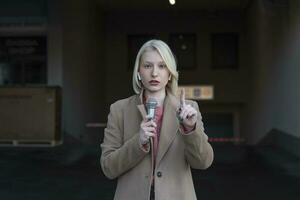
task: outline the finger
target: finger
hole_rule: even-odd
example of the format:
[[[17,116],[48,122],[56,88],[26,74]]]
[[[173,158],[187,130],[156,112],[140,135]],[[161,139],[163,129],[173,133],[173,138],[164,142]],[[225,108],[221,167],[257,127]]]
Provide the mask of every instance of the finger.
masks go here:
[[[183,88],[181,89],[180,98],[180,106],[183,107],[185,106],[185,89]]]
[[[197,111],[192,107],[190,107],[186,109],[186,111],[183,116],[185,120],[185,117],[187,119],[191,119],[197,115]]]
[[[195,110],[191,110],[187,115],[187,118],[190,119],[197,116],[197,112]]]
[[[156,131],[157,130],[153,127],[148,127],[144,128],[145,133],[146,132],[150,132],[155,133]]]
[[[149,137],[155,137],[155,134],[150,132],[145,132],[145,135]]]
[[[189,111],[191,106],[190,105],[186,105],[182,110],[180,114],[180,117],[183,119],[185,119],[187,115],[187,114]]]
[[[197,113],[197,111],[190,105],[188,105],[187,108],[188,111],[186,112],[188,113],[187,116],[188,117],[189,117]]]
[[[151,121],[148,121],[145,123],[144,124],[145,127],[156,127],[157,125],[153,120],[149,120]]]
[[[156,127],[157,127],[157,125],[155,121],[151,120],[151,126]]]
[[[186,119],[189,112],[189,110],[187,109],[185,109],[181,116],[183,118],[181,119]]]

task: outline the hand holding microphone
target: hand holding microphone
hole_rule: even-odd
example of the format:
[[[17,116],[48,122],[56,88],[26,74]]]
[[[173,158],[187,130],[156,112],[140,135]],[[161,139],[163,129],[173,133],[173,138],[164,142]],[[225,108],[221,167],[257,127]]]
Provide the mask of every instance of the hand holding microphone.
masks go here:
[[[157,103],[156,99],[152,98],[149,98],[146,103],[147,114],[146,119],[143,120],[140,126],[140,132],[139,130],[140,136],[140,140],[141,144],[145,144],[150,141],[149,140],[150,137],[155,137],[156,131],[156,124],[153,120],[155,115],[155,108],[156,110]]]
[[[188,130],[192,130],[195,126],[197,119],[197,110],[190,105],[185,103],[185,93],[184,89],[181,90],[180,99],[180,107],[178,111],[178,117],[182,125]]]
[[[149,142],[149,138],[152,137],[154,137],[156,132],[156,126],[157,126],[155,122],[153,120],[149,120],[145,119],[146,120],[143,120],[140,126],[140,130],[139,132],[140,136],[140,140],[141,144],[145,144]]]

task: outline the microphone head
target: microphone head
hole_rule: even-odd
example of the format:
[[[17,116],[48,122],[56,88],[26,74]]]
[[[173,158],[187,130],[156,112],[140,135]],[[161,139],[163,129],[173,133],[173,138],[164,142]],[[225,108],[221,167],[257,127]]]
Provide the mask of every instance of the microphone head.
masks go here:
[[[147,109],[155,109],[158,103],[156,99],[151,97],[147,99],[146,105]]]
[[[154,98],[148,98],[146,104],[147,114],[146,118],[150,119],[154,119],[155,114],[155,110],[158,103],[156,99]]]

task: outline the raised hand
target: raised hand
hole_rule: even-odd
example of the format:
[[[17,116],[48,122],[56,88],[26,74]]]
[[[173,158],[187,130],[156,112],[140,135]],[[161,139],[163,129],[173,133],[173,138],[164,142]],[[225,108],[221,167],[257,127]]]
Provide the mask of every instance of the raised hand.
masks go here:
[[[182,89],[180,95],[180,106],[178,114],[178,118],[180,119],[182,125],[188,130],[190,130],[194,128],[197,120],[197,110],[190,105],[185,103],[185,93],[184,89]]]

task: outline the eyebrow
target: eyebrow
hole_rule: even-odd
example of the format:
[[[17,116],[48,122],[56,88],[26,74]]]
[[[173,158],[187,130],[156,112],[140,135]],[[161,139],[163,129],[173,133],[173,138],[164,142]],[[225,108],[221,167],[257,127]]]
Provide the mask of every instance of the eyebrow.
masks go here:
[[[144,61],[144,63],[148,63],[152,64],[154,62],[148,61]],[[161,64],[165,64],[165,62],[163,61],[157,63]]]

